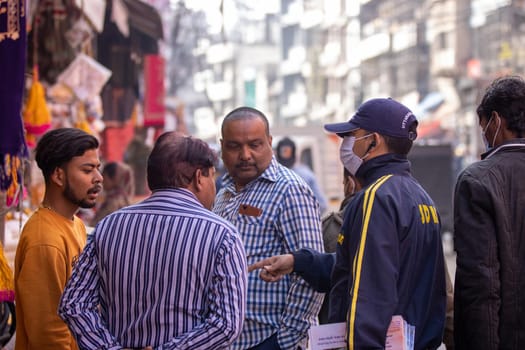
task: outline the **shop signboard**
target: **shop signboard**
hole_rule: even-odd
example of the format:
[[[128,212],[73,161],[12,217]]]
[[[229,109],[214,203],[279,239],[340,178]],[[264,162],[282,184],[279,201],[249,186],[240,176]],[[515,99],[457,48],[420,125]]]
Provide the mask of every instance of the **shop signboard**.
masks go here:
[[[144,82],[145,86],[144,99],[144,127],[164,127],[165,118],[165,87],[164,83],[165,65],[165,61],[163,57],[159,55],[146,55],[144,63]]]

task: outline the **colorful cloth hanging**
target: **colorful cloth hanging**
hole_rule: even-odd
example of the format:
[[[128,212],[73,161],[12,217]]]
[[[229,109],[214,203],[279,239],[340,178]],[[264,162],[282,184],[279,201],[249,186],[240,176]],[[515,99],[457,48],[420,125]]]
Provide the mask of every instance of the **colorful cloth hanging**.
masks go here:
[[[9,301],[11,302],[14,301],[15,294],[14,289],[14,279],[13,272],[8,263],[6,256],[5,256],[3,247],[0,243],[0,302]]]
[[[15,198],[22,180],[21,171],[22,159],[28,157],[28,151],[24,136],[21,113],[24,85],[24,78],[26,59],[26,17],[24,0],[5,0],[0,2],[0,78],[0,134],[0,191],[6,191],[8,204]]]
[[[44,87],[39,80],[38,69],[35,65],[33,69],[33,79],[31,87],[28,94],[28,98],[23,113],[24,126],[26,131],[26,140],[29,147],[34,147],[36,144],[36,138],[46,132],[51,126],[51,115],[47,106]]]

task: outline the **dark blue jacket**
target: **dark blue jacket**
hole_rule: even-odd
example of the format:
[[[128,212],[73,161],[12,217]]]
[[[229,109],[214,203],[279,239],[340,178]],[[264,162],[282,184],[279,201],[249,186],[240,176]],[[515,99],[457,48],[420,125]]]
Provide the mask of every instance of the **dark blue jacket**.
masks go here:
[[[402,315],[407,322],[415,327],[415,349],[435,349],[441,345],[445,321],[446,295],[444,260],[440,230],[440,219],[433,201],[410,173],[410,164],[405,156],[387,154],[365,162],[356,175],[364,181],[365,188],[359,192],[347,208],[336,254],[336,262],[332,274],[332,285],[330,297],[330,322],[347,322],[347,345],[349,349],[384,349],[387,330],[393,315]]]

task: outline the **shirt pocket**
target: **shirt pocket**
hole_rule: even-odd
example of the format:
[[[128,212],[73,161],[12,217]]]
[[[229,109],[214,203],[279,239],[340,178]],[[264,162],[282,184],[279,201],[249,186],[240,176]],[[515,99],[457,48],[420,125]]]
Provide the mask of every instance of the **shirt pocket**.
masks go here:
[[[238,214],[236,225],[243,240],[244,246],[249,263],[253,260],[253,262],[259,259],[265,258],[273,255],[282,254],[283,249],[280,235],[277,231],[275,225],[262,216],[258,217]]]

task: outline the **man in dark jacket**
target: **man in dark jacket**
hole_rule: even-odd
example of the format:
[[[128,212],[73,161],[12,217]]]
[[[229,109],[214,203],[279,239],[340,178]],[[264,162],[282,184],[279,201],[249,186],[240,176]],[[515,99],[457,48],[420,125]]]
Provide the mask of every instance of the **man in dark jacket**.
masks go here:
[[[456,349],[525,349],[525,217],[522,212],[525,207],[525,137],[525,81],[519,77],[505,77],[496,80],[489,86],[477,109],[482,134],[488,150],[480,156],[482,160],[471,165],[462,172],[456,185],[454,205],[455,246],[457,253],[457,266],[455,284],[455,339]]]
[[[440,231],[440,219],[432,199],[411,175],[409,162],[407,156],[417,135],[417,119],[409,109],[393,99],[378,98],[370,100],[361,105],[354,116],[348,122],[324,125],[326,130],[343,137],[340,153],[341,160],[350,173],[356,176],[364,187],[350,203],[346,211],[336,254],[336,262],[332,274],[332,285],[330,297],[330,321],[335,322],[347,321],[347,349],[385,348],[386,334],[393,316],[400,315],[410,325],[415,327],[414,349],[435,349],[440,346],[444,330],[446,297],[444,259]]]
[[[373,99],[363,104],[349,122],[328,125],[324,128],[343,137],[340,153],[342,163],[365,187],[353,197],[346,210],[335,259],[333,255],[320,253],[307,249],[262,260],[250,266],[250,270],[262,268],[261,278],[269,282],[279,280],[283,274],[296,272],[317,290],[325,292],[330,291],[330,322],[347,322],[347,349],[376,349],[385,348],[387,330],[393,316],[400,315],[409,324],[415,327],[414,349],[437,349],[441,343],[445,321],[446,288],[444,260],[440,232],[440,218],[432,200],[411,175],[407,155],[416,136],[417,120],[410,110],[392,99]]]

